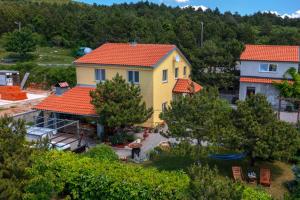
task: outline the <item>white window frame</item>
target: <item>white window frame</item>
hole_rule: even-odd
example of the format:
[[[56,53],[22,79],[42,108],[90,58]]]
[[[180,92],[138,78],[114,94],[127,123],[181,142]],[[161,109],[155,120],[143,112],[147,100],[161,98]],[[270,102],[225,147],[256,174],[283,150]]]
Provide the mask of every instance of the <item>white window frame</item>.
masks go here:
[[[127,74],[129,75],[127,75],[128,77],[128,82],[135,84],[139,84],[140,82],[140,72],[139,71],[129,70]],[[133,81],[130,81],[130,75],[128,74],[132,73],[132,75]],[[138,75],[138,79],[137,81],[136,74]]]
[[[106,79],[106,73],[105,69],[95,69],[95,80],[97,83],[102,82],[104,82]],[[98,75],[98,73],[97,72],[100,71],[100,75],[99,73],[100,79],[96,79],[99,78]]]
[[[268,73],[277,73],[278,69],[278,64],[272,63],[261,63],[259,67],[259,72]],[[270,67],[271,65],[275,65],[276,67],[276,71],[270,71]],[[269,70],[262,70],[262,66],[264,65],[267,65],[268,69]]]
[[[179,75],[179,69],[180,68],[176,67],[174,73],[175,80],[176,79],[178,79]]]
[[[168,81],[168,71],[169,70],[166,69],[162,70],[162,81],[163,83],[167,83]],[[164,79],[165,77],[164,76],[164,72],[166,72],[166,79]]]

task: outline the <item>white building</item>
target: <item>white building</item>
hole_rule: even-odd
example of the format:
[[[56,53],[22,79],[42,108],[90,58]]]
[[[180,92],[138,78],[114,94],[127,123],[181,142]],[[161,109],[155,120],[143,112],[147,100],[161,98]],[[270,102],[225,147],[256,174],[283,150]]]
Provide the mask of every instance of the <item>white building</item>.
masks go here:
[[[266,45],[246,45],[246,47],[240,58],[240,79],[239,100],[245,100],[247,96],[253,93],[254,94],[260,93],[265,95],[270,103],[274,106],[278,106],[278,100],[279,92],[273,85],[274,82],[280,82],[284,79],[284,75],[286,71],[290,68],[294,68],[298,71],[299,66],[300,62],[300,46],[288,46]]]

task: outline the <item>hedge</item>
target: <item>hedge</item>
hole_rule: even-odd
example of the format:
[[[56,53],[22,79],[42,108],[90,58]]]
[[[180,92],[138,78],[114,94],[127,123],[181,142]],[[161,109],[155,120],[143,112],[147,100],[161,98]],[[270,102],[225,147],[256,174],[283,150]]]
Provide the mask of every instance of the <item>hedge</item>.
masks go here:
[[[39,199],[65,198],[89,200],[98,199],[115,200],[119,199],[142,200],[155,199],[160,200],[171,199],[173,200],[186,198],[189,184],[189,177],[183,172],[161,172],[155,169],[149,168],[147,169],[133,165],[116,162],[104,161],[74,154],[69,152],[50,151],[33,158],[33,163],[32,167],[28,169],[28,173],[31,178],[26,188],[24,199]]]

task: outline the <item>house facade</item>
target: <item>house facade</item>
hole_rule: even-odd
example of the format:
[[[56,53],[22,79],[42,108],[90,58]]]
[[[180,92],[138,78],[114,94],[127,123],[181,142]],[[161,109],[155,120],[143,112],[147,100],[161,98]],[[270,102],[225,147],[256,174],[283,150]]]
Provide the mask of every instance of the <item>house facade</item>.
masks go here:
[[[135,84],[140,86],[142,95],[147,107],[152,107],[154,111],[152,116],[143,126],[153,127],[162,122],[159,117],[159,115],[173,99],[178,94],[184,94],[201,91],[202,87],[189,79],[191,71],[191,66],[189,62],[175,45],[159,44],[140,44],[118,43],[106,43],[101,46],[90,53],[80,58],[74,62],[76,68],[77,78],[77,86],[60,96],[51,96],[43,102],[35,107],[36,109],[45,110],[63,113],[69,113],[83,115],[89,115],[96,116],[96,112],[90,102],[89,91],[94,90],[97,84],[102,81],[111,80],[117,73],[130,83]],[[77,96],[75,91],[80,91],[81,97]],[[55,101],[60,103],[54,103]]]
[[[245,49],[240,58],[240,78],[239,99],[244,100],[251,94],[258,94],[256,93],[264,94],[268,100],[274,107],[278,105],[278,100],[279,92],[273,85],[274,82],[281,82],[285,79],[284,75],[289,68],[294,68],[298,71],[300,60],[300,46],[289,46],[267,45],[246,45]]]

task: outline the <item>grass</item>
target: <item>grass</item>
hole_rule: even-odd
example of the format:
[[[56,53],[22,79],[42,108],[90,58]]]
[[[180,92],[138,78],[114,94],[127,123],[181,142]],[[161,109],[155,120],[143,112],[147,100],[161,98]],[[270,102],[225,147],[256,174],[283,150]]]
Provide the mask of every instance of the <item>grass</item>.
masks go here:
[[[72,63],[75,59],[71,54],[71,50],[69,49],[62,48],[56,47],[37,47],[36,51],[32,53],[32,55],[33,59],[28,61],[31,61],[39,63],[37,64],[44,65],[71,65]],[[0,61],[4,58],[11,57],[15,55],[15,54],[5,51],[5,49],[4,48],[0,46]]]
[[[208,164],[212,168],[216,166],[218,168],[220,176],[232,178],[232,173],[231,166],[241,166],[243,171],[244,177],[248,170],[252,170],[256,172],[256,173],[259,178],[259,173],[260,167],[266,167],[270,169],[272,178],[271,187],[269,188],[265,188],[266,191],[271,194],[275,199],[281,199],[285,196],[283,195],[288,192],[284,185],[285,182],[293,180],[294,178],[290,165],[279,161],[272,162],[262,161],[258,161],[253,168],[248,164],[250,163],[248,159],[233,161],[224,161],[211,159],[206,157],[202,157],[201,162],[203,164]],[[190,167],[196,161],[188,156],[180,156],[172,155],[169,153],[163,153],[156,158],[150,161],[143,163],[143,167],[152,167],[156,168],[160,170],[168,170],[166,171],[175,170],[182,170],[187,171],[188,167]],[[252,187],[255,186],[244,183]]]

